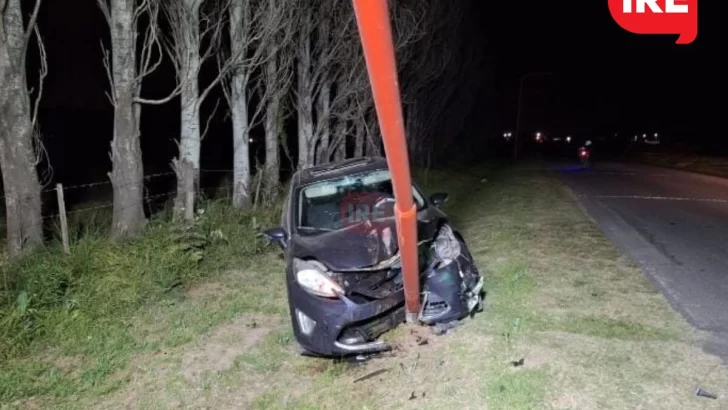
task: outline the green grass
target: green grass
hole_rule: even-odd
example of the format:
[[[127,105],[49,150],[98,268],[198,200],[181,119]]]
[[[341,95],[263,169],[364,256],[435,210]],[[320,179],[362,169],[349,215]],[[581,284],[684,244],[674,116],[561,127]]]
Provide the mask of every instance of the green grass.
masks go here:
[[[39,271],[34,277],[50,277],[56,266],[73,280],[75,309],[67,310],[55,294],[32,300],[50,300],[31,317],[43,325],[0,365],[0,402],[16,402],[15,408],[164,408],[187,407],[273,409],[404,409],[675,408],[686,409],[725,408],[725,400],[709,401],[691,396],[696,384],[717,392],[728,391],[728,375],[718,359],[701,351],[698,334],[652,288],[634,264],[622,257],[573,203],[558,181],[540,170],[485,168],[453,172],[432,170],[426,175],[416,172],[428,194],[444,190],[451,195],[445,207],[463,233],[486,279],[487,309],[446,336],[434,336],[427,328],[402,326],[384,336],[398,347],[394,353],[362,365],[296,356],[289,320],[282,263],[277,251],[253,245],[252,215],[207,207],[208,220],[197,231],[207,235],[220,229],[224,239],[208,239],[201,259],[177,249],[164,220],[151,228],[147,237],[126,245],[111,245],[101,239],[75,245],[74,256],[45,255],[28,262],[23,274]],[[383,368],[386,372],[355,384],[356,379]],[[3,311],[18,315],[16,304]],[[182,286],[169,286],[181,277]],[[522,358],[523,366],[512,365]]]
[[[192,226],[182,229],[171,224],[168,215],[158,216],[141,238],[125,243],[112,243],[107,239],[103,228],[87,224],[83,237],[72,244],[72,255],[65,256],[56,245],[16,262],[2,265],[2,275],[8,285],[3,291],[0,307],[0,402],[8,402],[20,397],[41,396],[68,397],[83,393],[100,394],[115,388],[119,382],[110,376],[126,364],[132,355],[162,346],[183,345],[221,322],[235,316],[240,306],[261,308],[267,306],[254,299],[226,300],[233,307],[227,310],[192,309],[188,304],[182,309],[174,309],[184,302],[186,287],[231,267],[253,266],[270,251],[256,235],[261,227],[273,224],[280,217],[276,209],[253,213],[240,213],[220,202],[211,201],[202,204],[203,211]],[[148,340],[143,330],[138,338],[131,330],[144,318],[144,310],[163,313],[171,328],[160,341]],[[268,309],[277,313],[281,311],[277,305]],[[98,218],[107,225],[109,221]]]
[[[647,152],[639,154],[634,159],[652,165],[681,169],[723,177],[728,177],[728,160],[724,157],[694,154],[690,153],[662,152]]]

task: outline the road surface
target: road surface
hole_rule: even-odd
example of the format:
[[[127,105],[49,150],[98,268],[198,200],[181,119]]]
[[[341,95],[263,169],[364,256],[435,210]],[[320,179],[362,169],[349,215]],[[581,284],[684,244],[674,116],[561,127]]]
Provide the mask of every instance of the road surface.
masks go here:
[[[728,363],[728,179],[642,165],[607,163],[597,163],[591,170],[585,171],[572,164],[551,166],[572,189],[585,209],[596,221],[612,242],[641,264],[647,275],[664,293],[672,305],[696,327],[709,332],[712,336],[705,349],[720,356]]]

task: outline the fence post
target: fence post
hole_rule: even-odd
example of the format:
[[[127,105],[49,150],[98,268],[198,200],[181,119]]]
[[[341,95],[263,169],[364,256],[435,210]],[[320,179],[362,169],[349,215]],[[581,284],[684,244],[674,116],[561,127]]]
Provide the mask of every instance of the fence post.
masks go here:
[[[65,205],[63,187],[61,183],[58,183],[56,186],[59,214],[60,218],[61,230],[62,242],[64,253],[70,254],[70,250],[68,234],[68,226]]]

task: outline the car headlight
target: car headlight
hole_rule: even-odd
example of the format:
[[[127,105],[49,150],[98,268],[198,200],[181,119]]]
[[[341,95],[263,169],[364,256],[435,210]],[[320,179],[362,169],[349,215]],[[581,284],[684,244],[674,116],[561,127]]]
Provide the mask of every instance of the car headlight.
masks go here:
[[[345,293],[341,286],[327,275],[321,267],[317,263],[310,261],[294,260],[295,277],[298,284],[311,294],[322,297],[331,298],[338,298],[338,295]]]
[[[460,242],[455,235],[453,230],[448,224],[444,224],[440,229],[433,245],[435,253],[440,259],[447,263],[457,258],[461,252],[461,246]]]

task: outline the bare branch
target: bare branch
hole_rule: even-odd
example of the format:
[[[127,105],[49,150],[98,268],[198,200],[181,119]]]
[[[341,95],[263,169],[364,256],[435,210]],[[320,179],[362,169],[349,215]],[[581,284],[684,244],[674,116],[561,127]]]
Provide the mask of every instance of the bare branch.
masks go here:
[[[219,53],[221,47],[225,24],[227,20],[228,11],[231,6],[231,0],[225,0],[224,2],[215,6],[211,12],[202,13],[201,18],[204,28],[201,32],[200,39],[209,38],[208,45],[205,50],[201,53],[200,61],[202,65],[211,57]]]
[[[108,0],[97,0],[97,4],[104,17],[104,18],[108,25],[111,25],[111,16],[107,1]]]
[[[204,139],[208,132],[211,121],[217,112],[219,105],[220,101],[221,100],[217,99],[214,107],[206,122],[205,126],[200,136],[200,140],[204,140]]]
[[[25,67],[25,58],[31,37],[34,33],[42,0],[36,0],[34,6],[33,10],[27,25],[24,36],[23,40],[23,44],[22,53],[23,63],[20,67]]]
[[[138,99],[138,102],[149,104],[159,104],[167,102],[178,95],[189,81],[197,81],[201,67],[209,58],[218,53],[220,47],[224,24],[224,16],[230,5],[230,1],[226,0],[224,4],[215,8],[212,13],[213,17],[205,15],[200,17],[202,1],[198,1],[189,5],[179,0],[173,0],[164,3],[163,11],[171,28],[170,37],[164,40],[164,49],[175,65],[178,81],[178,85],[167,98],[156,100]],[[204,101],[212,90],[227,74],[234,64],[231,58],[221,68],[215,79],[206,87],[197,100],[198,105]],[[196,72],[189,75],[182,75],[192,58],[198,58]],[[199,46],[203,37],[210,37],[207,47],[200,56]],[[200,26],[201,22],[206,28],[200,33]],[[192,53],[196,53],[197,57],[192,57]]]
[[[139,17],[145,12],[146,12],[148,7],[149,7],[149,0],[142,0],[142,2],[136,7],[134,11],[133,16],[134,21],[138,21]],[[97,0],[100,1],[106,1],[104,0]]]
[[[181,87],[177,87],[174,91],[165,97],[160,99],[148,99],[139,97],[135,97],[134,100],[135,103],[149,105],[162,105],[170,101],[178,96],[181,90]]]
[[[35,99],[33,110],[32,109],[31,129],[35,129],[38,123],[37,122],[39,107],[43,93],[44,81],[47,76],[48,72],[47,56],[44,44],[37,25],[34,28],[34,33],[36,34],[40,57],[39,80],[39,85],[38,92]]]
[[[114,82],[113,75],[111,69],[110,57],[109,52],[104,46],[103,41],[100,41],[102,50],[104,56],[103,59],[103,63],[109,82],[111,92],[105,92],[106,95],[112,105],[112,106],[116,106],[116,99],[114,93]]]
[[[144,77],[151,74],[161,65],[163,57],[162,52],[162,48],[159,41],[159,28],[158,23],[159,7],[156,0],[144,0],[142,4],[135,10],[135,20],[136,22],[142,13],[146,11],[149,16],[149,22],[145,33],[141,52],[141,56],[137,70],[137,80],[140,84]],[[157,51],[158,57],[154,63],[152,63],[152,52]]]
[[[23,36],[21,51],[19,65],[21,72],[22,72],[23,84],[27,84],[26,64],[27,56],[27,50],[36,25],[39,12],[42,0],[36,0],[33,10]],[[20,22],[22,25],[22,17],[20,17]],[[17,63],[17,61],[13,63]]]

